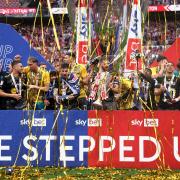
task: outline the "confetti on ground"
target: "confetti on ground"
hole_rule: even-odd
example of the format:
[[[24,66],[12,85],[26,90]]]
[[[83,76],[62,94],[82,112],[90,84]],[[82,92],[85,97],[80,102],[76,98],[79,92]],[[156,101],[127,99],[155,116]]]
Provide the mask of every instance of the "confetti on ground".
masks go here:
[[[42,180],[46,179],[55,180],[77,180],[75,179],[83,180],[110,179],[136,179],[147,180],[151,179],[162,180],[168,180],[166,179],[173,180],[180,179],[180,170],[147,170],[129,169],[125,169],[103,168],[67,168],[69,169],[52,167],[26,168],[25,172],[24,170],[25,167],[14,167],[13,172],[10,176],[5,174],[5,169],[7,168],[3,167],[5,168],[0,168],[0,179],[6,180],[7,179],[18,179],[29,180],[27,179],[34,180]],[[21,172],[24,171],[23,173]]]

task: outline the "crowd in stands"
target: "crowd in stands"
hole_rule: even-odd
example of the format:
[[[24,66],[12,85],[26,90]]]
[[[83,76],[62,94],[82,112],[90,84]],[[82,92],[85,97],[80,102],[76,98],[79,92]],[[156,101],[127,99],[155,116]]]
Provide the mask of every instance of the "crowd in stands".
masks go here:
[[[178,30],[180,29],[180,23],[178,20],[175,25],[175,22],[168,22],[166,27],[164,22],[151,22],[149,26],[146,25],[144,31],[144,36],[143,38],[144,44],[150,43],[152,46],[167,45],[172,45],[176,38],[180,36],[180,34],[178,34]]]
[[[56,24],[56,29],[61,49],[62,50],[58,51],[55,40],[52,26],[43,25],[43,31],[41,25],[36,25],[33,32],[32,26],[23,24],[21,25],[15,26],[15,28],[24,38],[26,40],[31,44],[33,48],[34,48],[42,54],[46,60],[53,64],[57,59],[62,59],[65,53],[70,50],[70,49],[74,51],[75,47],[71,45],[75,37],[73,36],[73,32],[70,24],[66,23],[63,26]],[[146,25],[144,29],[143,43],[144,49],[143,54],[144,52],[145,57],[150,57],[148,58],[153,59],[155,55],[160,54],[167,48],[175,41],[176,37],[180,37],[180,23],[178,20],[176,23],[172,22],[168,22],[166,28],[163,22],[150,22],[150,26]],[[102,40],[107,39],[111,40],[105,37],[108,35],[100,35],[99,36],[101,40],[101,44],[102,50],[106,53],[107,46],[108,42]],[[112,39],[111,46],[115,42],[114,38],[110,38]],[[166,37],[165,35],[166,32]]]
[[[0,3],[0,8],[15,8],[24,7],[26,5],[30,4],[30,1],[27,1],[27,3],[23,3],[25,2],[22,0],[23,1],[19,0],[1,0]],[[54,7],[66,7],[66,0],[50,0],[51,6]],[[42,0],[44,1],[41,1],[44,8],[47,8],[47,0]],[[39,0],[34,0],[35,3],[37,1],[38,4]]]
[[[146,25],[144,29],[143,44],[144,48],[143,49],[144,56],[149,58],[153,60],[156,55],[160,54],[164,51],[174,43],[176,39],[180,37],[180,22],[178,21],[175,22],[177,23],[170,21],[169,20],[166,27],[164,22],[153,22],[151,21],[149,25],[150,26]]]
[[[151,22],[149,26],[147,24],[144,29],[143,44],[146,45],[157,46],[172,45],[176,38],[176,37],[180,37],[180,21],[178,20],[175,25],[175,22],[168,22],[166,27],[165,25],[166,24],[161,21],[162,22]],[[33,29],[32,26],[23,24],[18,26],[14,28],[16,29],[29,43],[31,39],[32,47],[33,47],[38,49],[43,46],[43,41],[43,39],[45,44],[44,45],[50,47],[50,48],[54,47],[55,43],[54,38],[54,34],[52,26],[49,27],[45,26],[42,32],[42,28],[40,25],[36,25],[33,33]],[[62,26],[57,24],[56,29],[59,40],[59,43],[63,45],[61,46],[67,48],[70,47],[69,43],[72,39],[72,38],[73,33],[70,24],[66,24]],[[44,38],[42,38],[42,33],[43,31]]]
[[[180,0],[149,0],[149,5],[171,5],[175,3],[176,4],[180,4]]]
[[[49,1],[51,2],[51,7],[55,7],[53,8],[58,7],[66,7],[66,2],[67,4],[66,0],[53,0]],[[47,1],[42,1],[42,4],[44,8],[47,8]]]
[[[15,8],[20,7],[20,5],[19,0],[7,0],[9,1],[5,0],[1,0],[0,3],[0,8]]]
[[[24,39],[30,43],[32,44],[30,45],[38,51],[43,55],[45,59],[51,63],[53,63],[55,59],[60,59],[62,54],[64,54],[64,52],[67,52],[70,48],[73,36],[72,30],[71,26],[67,23],[66,24],[62,26],[60,25],[56,25],[56,30],[59,42],[61,49],[59,52],[55,41],[55,39],[53,29],[53,28],[51,25],[50,27],[46,26],[45,25],[43,29],[40,25],[36,25],[33,31],[32,26],[23,24],[21,25],[15,26],[15,29],[22,35]]]

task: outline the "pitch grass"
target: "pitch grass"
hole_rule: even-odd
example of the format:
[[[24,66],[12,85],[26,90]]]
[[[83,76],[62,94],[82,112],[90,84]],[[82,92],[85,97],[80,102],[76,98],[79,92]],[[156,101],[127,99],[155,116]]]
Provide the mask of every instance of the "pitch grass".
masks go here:
[[[103,168],[67,168],[69,169],[63,168],[48,167],[42,168],[30,168],[20,167],[16,167],[13,169],[13,173],[10,175],[6,175],[5,172],[5,168],[1,166],[0,171],[0,180],[12,179],[17,180],[15,179],[30,180],[42,180],[46,179],[59,180],[89,180],[104,179],[102,180],[111,179],[132,179],[147,180],[151,179],[156,180],[156,179],[163,180],[170,179],[168,180],[180,179],[180,170],[145,170],[129,169],[125,169]]]

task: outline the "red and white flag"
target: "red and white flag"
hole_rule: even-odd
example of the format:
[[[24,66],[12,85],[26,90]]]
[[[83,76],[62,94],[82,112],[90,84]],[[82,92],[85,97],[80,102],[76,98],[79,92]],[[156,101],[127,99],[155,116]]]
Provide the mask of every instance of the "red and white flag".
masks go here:
[[[77,11],[78,15],[77,20],[77,27],[76,46],[76,62],[80,64],[87,64],[88,58],[88,24],[89,20],[88,13],[88,2],[84,0],[80,0]]]
[[[127,51],[126,56],[125,67],[124,71],[126,72],[130,72],[139,69],[137,70],[142,70],[143,62],[142,64],[142,59],[137,57],[138,54],[141,54],[142,51],[141,44],[142,33],[141,28],[141,15],[140,4],[140,0],[134,0],[134,2],[132,8],[130,23],[128,35],[127,46]]]

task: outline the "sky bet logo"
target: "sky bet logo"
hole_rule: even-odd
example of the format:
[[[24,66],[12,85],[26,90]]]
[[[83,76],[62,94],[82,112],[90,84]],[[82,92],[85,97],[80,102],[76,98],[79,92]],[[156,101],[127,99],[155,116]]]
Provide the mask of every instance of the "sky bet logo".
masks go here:
[[[88,121],[86,120],[79,119],[75,121],[75,125],[78,126],[82,126],[85,127],[83,126],[94,127],[101,127],[102,125],[102,119],[98,118],[89,118]]]
[[[150,118],[148,119],[144,119],[144,121],[142,120],[135,119],[131,121],[131,125],[134,126],[140,126],[140,128],[143,124],[145,128],[146,127],[158,127],[159,125],[159,119],[154,119]]]
[[[46,118],[34,118],[34,120],[32,120],[32,126],[37,127],[45,127],[46,125]],[[20,121],[20,125],[30,125],[31,120],[27,119],[24,119]]]
[[[159,122],[158,119],[144,119],[144,127],[158,127],[159,126]]]

